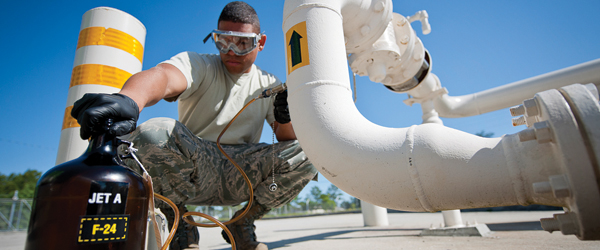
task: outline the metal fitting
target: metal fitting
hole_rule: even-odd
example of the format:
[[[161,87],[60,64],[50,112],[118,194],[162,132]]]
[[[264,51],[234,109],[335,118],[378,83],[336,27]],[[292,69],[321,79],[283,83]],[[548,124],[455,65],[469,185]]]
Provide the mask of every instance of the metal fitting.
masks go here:
[[[526,124],[526,120],[524,116],[518,116],[520,117],[513,118],[512,121],[513,126],[517,126],[524,125]]]
[[[546,143],[551,142],[553,141],[553,137],[552,130],[549,123],[546,121],[541,121],[543,122],[538,122],[533,125],[535,132],[535,137],[539,143]]]
[[[406,20],[403,16],[402,18],[399,18],[396,24],[396,25],[402,27],[400,26],[404,26],[407,22],[407,18]]]
[[[567,212],[567,213],[555,215],[560,224],[561,232],[565,235],[577,234],[578,230],[578,221],[575,214],[571,212]]]
[[[367,25],[365,25],[361,27],[360,31],[363,36],[364,36],[368,35],[371,30],[371,28]]]
[[[543,230],[550,232],[557,231],[561,231],[561,233],[565,235],[578,234],[578,229],[579,227],[576,214],[572,212],[568,212],[563,214],[554,214],[553,218],[544,218],[540,220]]]
[[[531,117],[540,115],[539,109],[536,101],[534,100],[536,99],[528,99],[523,102],[524,109],[527,116]]]
[[[257,98],[266,98],[272,96],[272,95],[280,93],[286,90],[287,89],[287,85],[284,83],[281,84],[276,86],[270,89],[267,89],[262,92]]]
[[[553,193],[556,198],[561,198],[570,197],[571,193],[570,191],[570,187],[567,178],[563,175],[555,175],[549,177],[549,182],[552,188]]]
[[[553,191],[550,182],[544,181],[545,182],[541,182],[533,183],[533,187],[534,193],[538,194],[542,194],[549,193]]]
[[[384,10],[385,8],[385,3],[384,1],[380,1],[376,3],[374,7],[374,11],[376,12],[380,12]]]
[[[410,39],[411,38],[407,35],[403,35],[400,40],[400,43],[404,45],[408,44],[408,43]]]
[[[515,117],[517,116],[521,116],[525,114],[525,109],[523,105],[519,105],[510,108],[511,116]]]
[[[545,218],[541,220],[543,229],[550,232],[555,231],[561,231],[565,235],[578,234],[578,230],[579,226],[576,214],[572,212],[567,212],[563,214],[554,214],[553,218]]]
[[[534,99],[528,99],[524,101],[522,105],[515,106],[510,108],[511,116],[515,117],[517,116],[521,116],[523,117],[512,118],[513,126],[526,125],[529,127],[531,127],[533,123],[538,122],[540,119],[539,114],[540,116],[540,110],[538,106],[537,102],[534,97]]]
[[[533,183],[533,190],[535,194],[541,194],[552,193],[555,198],[561,198],[570,197],[571,195],[569,183],[565,175],[555,175],[549,177],[549,181],[546,181]]]
[[[560,223],[554,218],[543,218],[540,220],[542,228],[546,231],[550,232],[551,233],[555,231],[560,231]]]
[[[529,128],[524,130],[523,130],[518,133],[519,138],[520,142],[523,142],[532,140],[536,139],[536,136],[535,131],[533,128]]]

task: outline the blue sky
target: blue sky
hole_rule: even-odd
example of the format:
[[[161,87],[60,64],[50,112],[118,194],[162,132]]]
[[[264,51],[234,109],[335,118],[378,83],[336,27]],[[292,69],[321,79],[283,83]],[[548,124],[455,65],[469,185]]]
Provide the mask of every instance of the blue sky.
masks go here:
[[[93,7],[108,6],[122,10],[138,18],[147,29],[143,69],[147,69],[180,52],[188,50],[204,53],[218,53],[212,43],[203,44],[201,40],[216,26],[221,9],[228,1],[89,1],[5,1],[0,11],[1,34],[0,47],[4,61],[0,71],[3,79],[0,83],[0,155],[2,159],[0,170],[2,174],[21,173],[31,168],[43,172],[54,166],[82,15]],[[419,21],[412,24],[433,59],[433,71],[452,96],[469,94],[592,60],[600,57],[600,1],[445,1],[441,0],[421,1],[394,1],[394,12],[408,17],[420,10],[428,11],[432,32],[423,36]],[[406,127],[421,123],[421,110],[419,106],[408,107],[402,102],[408,95],[390,92],[380,84],[370,82],[368,77],[357,77],[358,97],[357,107],[364,116],[376,124],[389,127]],[[285,81],[285,61],[282,22],[283,1],[279,0],[246,1],[258,11],[262,28],[268,36],[265,50],[259,54],[256,64]],[[444,125],[473,134],[483,130],[494,133],[494,137],[518,132],[525,127],[512,127],[509,111],[505,109],[478,116],[466,118],[443,118]],[[162,102],[145,110],[140,117],[140,122],[159,116],[177,118],[176,104]],[[324,191],[330,184],[322,177],[319,183],[311,182],[310,186],[318,185]],[[262,141],[271,142],[271,134],[268,128],[263,131]]]

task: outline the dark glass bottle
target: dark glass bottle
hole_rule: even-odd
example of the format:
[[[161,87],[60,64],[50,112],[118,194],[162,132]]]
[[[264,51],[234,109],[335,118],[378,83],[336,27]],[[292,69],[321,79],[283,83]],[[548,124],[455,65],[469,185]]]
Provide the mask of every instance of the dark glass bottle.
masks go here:
[[[25,250],[54,249],[103,249],[138,249],[143,250],[146,242],[146,233],[149,199],[152,194],[149,184],[137,173],[125,166],[118,154],[117,147],[123,142],[114,136],[102,135],[92,139],[85,153],[80,157],[56,166],[43,174],[37,184],[26,242]]]

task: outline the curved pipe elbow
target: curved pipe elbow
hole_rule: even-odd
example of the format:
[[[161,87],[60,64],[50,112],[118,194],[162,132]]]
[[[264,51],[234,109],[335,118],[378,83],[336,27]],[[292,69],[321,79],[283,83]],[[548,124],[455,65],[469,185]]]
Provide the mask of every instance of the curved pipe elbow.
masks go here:
[[[433,100],[435,110],[437,111],[440,117],[452,118],[456,118],[472,116],[482,114],[480,110],[478,105],[476,105],[476,95],[474,94],[459,96],[450,96],[447,94],[445,94]]]
[[[342,16],[351,17],[343,20],[343,25],[340,30],[343,30],[345,43],[344,46],[349,54],[360,51],[373,44],[381,35],[385,30],[388,24],[392,19],[393,9],[391,0],[329,0],[325,1],[321,0],[287,0],[284,5],[283,20],[283,30],[287,31],[288,24],[285,23],[289,20],[297,24],[298,20],[291,16],[312,16],[312,18],[302,19],[308,22],[319,22],[318,26],[324,19],[317,14],[311,13],[313,10],[320,9],[333,12],[342,21]]]
[[[343,190],[353,196],[379,206],[406,211],[435,211],[460,208],[513,205],[527,202],[528,198],[519,201],[520,197],[525,195],[514,189],[514,179],[509,172],[502,138],[483,138],[436,124],[417,125],[407,128],[387,128],[369,122],[354,108],[350,95],[343,94],[343,88],[336,84],[326,85],[321,84],[317,86],[313,84],[300,88],[288,97],[294,122],[294,126],[300,142],[309,158],[324,177]],[[320,103],[320,105],[305,105],[308,103]]]
[[[286,57],[288,65],[288,100],[295,131],[299,141],[308,157],[318,170],[336,186],[353,196],[379,206],[408,211],[433,211],[454,209],[525,204],[532,202],[529,181],[542,180],[547,177],[538,177],[542,171],[534,167],[527,169],[534,177],[522,178],[521,166],[527,165],[530,158],[540,162],[542,151],[531,144],[521,145],[514,135],[501,138],[483,138],[439,125],[432,124],[418,125],[407,128],[390,128],[373,124],[360,114],[353,102],[346,58],[347,51],[343,20],[338,10],[319,4],[311,6],[315,1],[288,1],[285,6],[283,31],[285,35],[299,27],[306,29],[307,57],[302,57],[303,63],[298,67],[290,67],[291,62],[289,50]],[[539,167],[554,164],[551,159],[535,165]],[[516,150],[535,152],[526,154],[512,153]],[[352,0],[348,2],[364,2]]]

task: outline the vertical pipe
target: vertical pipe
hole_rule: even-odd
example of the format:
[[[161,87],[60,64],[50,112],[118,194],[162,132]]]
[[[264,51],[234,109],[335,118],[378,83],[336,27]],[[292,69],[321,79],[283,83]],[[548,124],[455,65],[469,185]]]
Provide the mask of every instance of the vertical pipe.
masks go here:
[[[142,70],[142,65],[146,31],[144,25],[134,17],[122,11],[107,7],[98,7],[88,11],[83,15],[69,90],[66,106],[56,162],[57,165],[80,156],[88,145],[88,141],[80,139],[79,132],[79,125],[75,119],[71,117],[70,113],[75,101],[79,99],[86,93],[111,93],[118,92],[129,77]]]
[[[382,207],[377,206],[361,200],[361,208],[364,222],[364,226],[388,226],[389,222],[387,213],[387,209]]]
[[[14,212],[16,204],[18,200],[18,190],[15,190],[14,196],[12,198],[13,202],[12,204],[10,213],[9,218],[8,227],[13,229],[14,231],[15,229],[14,225],[13,227]]]
[[[355,18],[345,20],[361,27],[361,33],[349,32],[362,40],[369,40],[369,34],[377,33],[381,34],[386,26],[374,25],[378,20],[373,18],[368,24],[360,23],[362,19],[357,17],[363,15],[369,15],[371,11],[381,18],[381,23],[387,24],[391,18],[391,1],[379,0],[372,1],[368,0],[362,1],[341,1],[332,1],[325,3],[320,3],[308,1],[292,1],[286,2],[286,8],[291,7],[295,5],[296,9],[290,12],[297,16],[307,16],[304,20],[291,18],[288,23],[284,23],[284,32],[290,34],[294,32],[299,32],[305,35],[306,44],[335,44],[335,50],[327,49],[322,51],[319,49],[325,47],[313,47],[312,54],[345,55],[341,57],[334,56],[326,58],[327,64],[331,67],[340,67],[339,71],[330,68],[325,71],[318,72],[318,79],[344,79],[349,83],[349,78],[346,68],[347,64],[345,56],[348,48],[353,49],[359,48],[363,42],[359,42],[355,45],[350,45],[345,42],[353,43],[357,41],[351,38],[343,39],[350,34],[344,32],[344,27],[342,24],[342,12],[351,13]],[[384,226],[389,224],[387,214],[386,208],[376,206],[361,200],[362,213],[365,226]],[[319,22],[323,20],[328,20],[333,21],[332,28],[328,30],[329,38],[341,38],[341,39],[325,40],[317,41],[325,37],[315,36],[306,36],[315,27],[320,26]],[[294,59],[290,57],[291,51],[288,52],[288,75],[294,71],[301,72],[306,71],[310,63],[320,63],[310,58],[308,48],[304,47],[308,60],[298,64],[290,63]],[[373,35],[373,41],[380,35]],[[285,16],[290,9],[284,10]],[[288,37],[286,37],[286,44],[288,44]],[[381,29],[381,33],[376,31]]]
[[[443,218],[445,227],[460,227],[464,226],[459,208],[455,210],[450,210],[442,211]]]
[[[22,212],[23,202],[19,202],[19,208],[16,226],[17,231],[19,228],[22,215]]]

